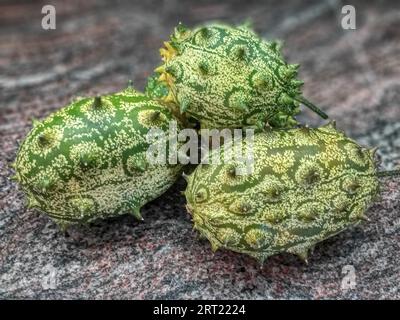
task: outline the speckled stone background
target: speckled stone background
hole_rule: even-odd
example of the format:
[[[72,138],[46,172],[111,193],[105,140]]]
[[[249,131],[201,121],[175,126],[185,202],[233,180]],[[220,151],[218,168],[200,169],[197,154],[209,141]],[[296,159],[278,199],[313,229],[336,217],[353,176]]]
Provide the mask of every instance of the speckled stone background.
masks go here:
[[[301,77],[306,81],[305,92],[309,99],[324,108],[350,136],[368,146],[378,146],[383,168],[390,169],[400,164],[400,1],[348,1],[356,7],[357,30],[343,30],[340,25],[342,3],[338,1],[219,1],[214,3],[201,1],[51,1],[57,9],[57,30],[44,31],[41,27],[41,9],[48,1],[10,1],[0,7],[0,298],[81,299],[190,299],[194,298],[269,299],[273,298],[308,299],[400,299],[400,180],[382,179],[382,199],[371,207],[367,214],[371,221],[344,232],[317,246],[307,266],[290,254],[271,257],[262,268],[251,258],[224,251],[213,254],[207,242],[198,240],[184,207],[184,198],[180,193],[185,187],[185,181],[180,181],[164,195],[143,208],[145,222],[140,223],[127,216],[70,229],[69,236],[65,237],[48,217],[24,208],[24,196],[15,183],[8,179],[13,173],[9,166],[15,157],[19,142],[31,128],[31,117],[42,118],[77,96],[116,91],[124,87],[128,79],[132,79],[137,87],[142,89],[146,78],[159,62],[158,48],[177,22],[181,21],[191,26],[206,20],[215,19],[237,23],[251,17],[257,31],[267,38],[285,39],[285,54],[289,61],[301,63]],[[318,126],[322,121],[306,110],[300,119]],[[354,286],[346,285],[348,279],[356,280]]]

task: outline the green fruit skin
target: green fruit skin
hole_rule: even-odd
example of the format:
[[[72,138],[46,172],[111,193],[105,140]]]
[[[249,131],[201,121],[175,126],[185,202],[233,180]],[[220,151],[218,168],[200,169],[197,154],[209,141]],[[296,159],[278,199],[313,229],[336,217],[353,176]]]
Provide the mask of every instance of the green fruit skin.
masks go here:
[[[20,147],[15,164],[16,178],[28,196],[28,206],[36,208],[46,213],[63,227],[75,223],[84,223],[100,218],[105,218],[130,213],[141,220],[140,207],[158,197],[172,185],[181,173],[181,165],[164,165],[152,164],[145,158],[149,144],[146,140],[146,134],[153,127],[167,131],[170,120],[175,120],[170,111],[161,104],[130,88],[118,93],[104,96],[99,99],[84,98],[69,105],[50,115],[42,123],[36,123]]]
[[[259,127],[266,123],[275,127],[292,127],[298,122],[292,117],[299,112],[299,102],[295,99],[301,96],[301,87],[304,83],[296,79],[299,65],[286,63],[280,51],[280,45],[276,42],[269,42],[262,39],[247,27],[236,27],[219,24],[212,24],[190,30],[179,25],[172,36],[170,41],[166,43],[166,49],[159,49],[165,63],[155,70],[161,74],[160,80],[167,84],[171,92],[167,100],[174,100],[181,110],[199,121],[204,128],[237,128],[245,126],[252,126]]]
[[[294,253],[306,260],[308,250],[317,243],[342,231],[347,228],[360,222],[364,217],[364,213],[380,191],[373,156],[374,151],[363,148],[330,125],[318,129],[300,128],[285,131],[279,130],[271,130],[256,134],[254,138],[254,172],[248,175],[240,176],[232,173],[236,163],[202,164],[189,177],[186,191],[187,207],[192,216],[196,229],[211,242],[213,249],[224,248],[249,255],[263,261],[269,256],[283,252]],[[234,153],[245,145],[244,141],[239,147],[233,146]],[[214,151],[223,155],[226,150],[222,149]]]
[[[153,99],[161,99],[164,97],[168,96],[169,90],[167,86],[163,83],[157,80],[158,76],[157,75],[153,75],[149,77],[148,77],[145,89],[145,94],[149,97]]]

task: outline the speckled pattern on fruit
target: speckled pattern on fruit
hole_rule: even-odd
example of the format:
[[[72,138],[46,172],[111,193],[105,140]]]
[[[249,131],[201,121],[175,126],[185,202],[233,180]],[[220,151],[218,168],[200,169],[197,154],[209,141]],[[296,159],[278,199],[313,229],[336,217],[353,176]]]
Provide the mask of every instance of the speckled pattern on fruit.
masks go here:
[[[145,222],[138,221],[130,215],[95,221],[89,225],[70,226],[67,238],[48,217],[25,206],[25,195],[16,182],[8,179],[15,173],[10,166],[15,160],[19,142],[31,129],[31,116],[42,119],[77,96],[95,96],[101,93],[116,92],[125,87],[127,79],[132,79],[137,88],[142,89],[153,68],[161,63],[157,49],[180,20],[190,26],[214,19],[236,24],[251,16],[256,32],[268,39],[282,39],[284,56],[290,61],[300,63],[299,77],[306,82],[303,88],[304,95],[329,114],[346,134],[368,148],[379,146],[377,157],[383,161],[379,170],[389,170],[400,166],[400,40],[400,2],[391,0],[373,1],[351,0],[357,11],[357,30],[342,30],[339,19],[343,2],[327,0],[255,1],[251,0],[207,1],[192,0],[160,2],[150,1],[120,0],[117,5],[109,1],[53,0],[57,10],[57,30],[44,31],[40,26],[40,5],[19,1],[0,9],[0,44],[1,48],[0,105],[0,298],[8,299],[400,299],[400,180],[391,178],[382,179],[380,197],[365,214],[370,219],[316,245],[307,265],[294,255],[285,253],[269,257],[261,268],[260,263],[250,256],[222,249],[212,253],[208,239],[200,240],[185,206],[185,182],[182,178],[165,193],[141,209]],[[324,125],[324,121],[305,108],[296,119],[313,127]],[[355,286],[343,289],[345,265],[353,267],[355,272]]]
[[[366,210],[376,198],[379,186],[374,159],[374,150],[364,149],[336,129],[331,123],[318,129],[303,128],[287,130],[270,130],[255,135],[253,149],[254,159],[253,172],[245,175],[238,175],[236,169],[241,164],[234,161],[218,164],[201,164],[188,179],[188,186],[185,194],[188,202],[187,207],[193,218],[195,228],[210,241],[213,250],[221,247],[250,255],[263,262],[266,258],[274,254],[285,252],[297,254],[303,259],[307,259],[308,252],[317,243],[338,233],[362,220]],[[246,139],[240,144],[234,144],[215,151],[223,156],[227,151],[236,154],[246,149]]]
[[[159,81],[166,83],[170,90],[168,94],[164,99],[169,102],[175,102],[179,107],[180,112],[197,119],[204,128],[228,128],[247,126],[262,127],[266,124],[279,127],[290,127],[297,123],[293,116],[299,112],[299,107],[301,100],[310,105],[302,96],[301,87],[304,83],[297,79],[299,64],[287,64],[282,55],[280,43],[276,41],[269,42],[261,38],[248,27],[244,25],[236,27],[219,24],[211,24],[199,27],[191,30],[180,24],[175,29],[170,41],[164,43],[166,47],[159,50],[165,64],[154,70],[160,74]]]
[[[99,218],[105,218],[130,213],[141,220],[140,207],[164,193],[179,177],[182,165],[156,164],[150,163],[145,156],[150,144],[145,136],[151,128],[158,128],[164,131],[168,130],[170,121],[176,120],[165,106],[129,87],[121,92],[100,97],[80,99],[52,114],[41,122],[34,121],[34,126],[21,145],[14,167],[16,171],[15,179],[19,182],[28,195],[28,207],[40,209],[48,214],[63,228],[73,223],[89,222]],[[165,148],[168,144],[166,139]]]

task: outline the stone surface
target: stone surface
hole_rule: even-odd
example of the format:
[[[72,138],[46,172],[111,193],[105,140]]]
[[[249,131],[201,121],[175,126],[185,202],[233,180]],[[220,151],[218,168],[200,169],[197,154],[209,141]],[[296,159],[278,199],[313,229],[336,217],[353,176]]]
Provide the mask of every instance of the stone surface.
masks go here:
[[[260,1],[235,1],[217,2],[193,1],[135,2],[126,0],[115,3],[104,1],[54,1],[57,12],[57,29],[50,31],[41,30],[41,3],[27,2],[0,4],[0,298],[33,298],[178,299],[185,298],[258,299],[281,298],[346,299],[400,299],[400,180],[382,179],[382,198],[367,211],[370,221],[342,233],[318,245],[306,265],[290,254],[271,257],[262,268],[252,258],[225,251],[212,253],[208,242],[198,239],[184,206],[184,198],[180,193],[186,186],[182,179],[163,196],[149,204],[143,210],[145,221],[140,223],[126,216],[71,229],[66,238],[49,218],[25,207],[25,197],[16,184],[8,179],[14,173],[9,166],[15,158],[19,142],[31,128],[31,118],[42,118],[77,96],[116,91],[124,87],[128,78],[141,90],[146,78],[159,63],[158,48],[176,23],[181,21],[191,26],[209,20],[240,22],[250,17],[257,31],[267,38],[282,38],[285,42],[284,52],[290,63],[301,63],[300,75],[305,81],[305,96],[328,112],[349,135],[367,146],[380,146],[379,154],[383,168],[390,169],[400,165],[400,17],[400,4],[390,0],[378,2],[352,1],[357,13],[357,30],[343,30],[340,26],[341,1],[272,1],[267,4]],[[315,126],[323,122],[306,109],[300,119]],[[355,287],[346,286],[346,273],[354,269]]]

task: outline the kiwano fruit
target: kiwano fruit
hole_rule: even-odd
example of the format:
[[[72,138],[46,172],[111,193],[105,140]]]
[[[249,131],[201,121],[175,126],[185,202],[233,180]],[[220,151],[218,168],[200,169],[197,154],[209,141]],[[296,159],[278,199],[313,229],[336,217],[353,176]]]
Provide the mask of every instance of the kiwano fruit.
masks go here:
[[[308,251],[317,243],[342,231],[350,226],[358,224],[364,217],[364,212],[377,196],[379,187],[378,176],[399,174],[399,171],[377,172],[374,157],[375,150],[364,149],[336,129],[332,123],[321,128],[311,129],[306,127],[287,130],[270,130],[255,134],[253,145],[254,167],[251,174],[238,175],[236,170],[244,164],[223,161],[219,164],[202,164],[187,178],[188,184],[185,194],[187,201],[187,208],[193,219],[195,228],[210,241],[214,251],[220,247],[249,255],[263,262],[269,256],[283,252],[293,253],[306,260]],[[241,144],[227,145],[210,153],[210,158],[215,151],[222,157],[229,147],[234,155],[248,142],[244,139]]]
[[[164,100],[168,102],[174,102],[181,112],[198,120],[203,128],[218,128],[263,127],[266,123],[275,127],[291,127],[298,122],[293,118],[299,111],[299,104],[303,103],[324,118],[328,116],[304,98],[301,91],[302,81],[296,79],[299,65],[295,64],[287,64],[281,54],[280,45],[276,42],[268,42],[262,39],[247,27],[236,27],[219,24],[212,24],[190,30],[179,24],[171,38],[160,51],[164,64],[154,70],[160,74],[159,80],[167,85],[170,90]]]
[[[145,138],[151,127],[158,128],[164,131],[168,130],[169,122],[175,119],[168,108],[136,91],[131,86],[119,93],[92,98],[83,98],[63,108],[47,117],[43,122],[35,122],[33,128],[20,147],[14,166],[16,173],[15,178],[20,184],[28,196],[28,207],[33,207],[45,212],[64,229],[70,224],[89,222],[98,218],[105,218],[129,213],[141,220],[140,207],[159,196],[169,188],[181,174],[181,165],[156,164],[147,160],[146,153],[150,144]]]

